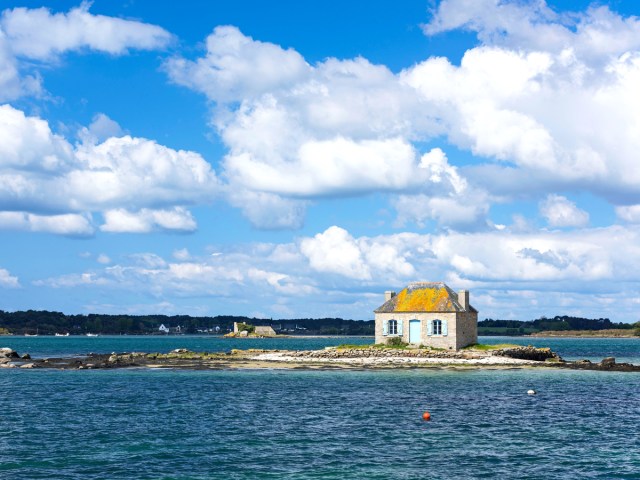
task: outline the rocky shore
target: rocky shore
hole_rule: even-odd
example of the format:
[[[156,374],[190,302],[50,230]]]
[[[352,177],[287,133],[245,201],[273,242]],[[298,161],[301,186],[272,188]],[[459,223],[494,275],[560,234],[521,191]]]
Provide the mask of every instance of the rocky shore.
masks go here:
[[[283,350],[235,350],[225,353],[192,352],[185,349],[177,349],[167,353],[145,353],[141,352],[97,354],[92,353],[81,357],[69,357],[33,359],[27,354],[21,355],[10,348],[0,348],[0,368],[47,369],[71,369],[164,368],[201,370],[208,369],[251,369],[272,368],[295,369],[331,369],[448,368],[523,368],[538,367],[612,371],[640,371],[640,366],[616,362],[614,358],[605,358],[602,362],[596,363],[585,360],[566,362],[548,348],[521,347],[505,348],[487,351],[469,349],[456,352],[422,349],[401,349],[370,347],[350,348],[330,347],[323,350],[293,351]]]

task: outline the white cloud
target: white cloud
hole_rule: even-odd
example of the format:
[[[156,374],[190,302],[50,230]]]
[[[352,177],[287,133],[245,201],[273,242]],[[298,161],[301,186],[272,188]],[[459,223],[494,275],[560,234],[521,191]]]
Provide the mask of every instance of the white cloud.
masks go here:
[[[160,27],[140,22],[99,15],[89,14],[90,2],[83,2],[79,7],[73,8],[67,13],[52,13],[48,8],[31,9],[17,8],[3,11],[0,26],[5,33],[15,55],[40,60],[49,60],[63,52],[85,48],[117,55],[127,53],[129,49],[156,49],[165,47],[172,38],[168,32]]]
[[[189,211],[180,207],[175,207],[170,210],[158,210],[142,209],[137,212],[130,212],[123,209],[109,210],[104,212],[105,223],[99,228],[103,231],[113,233],[148,233],[155,230],[160,230],[190,232],[194,231],[197,227],[195,220]]]
[[[101,264],[106,265],[111,263],[111,260],[109,256],[105,254],[99,254],[97,258],[96,259],[97,262]]]
[[[212,100],[225,102],[230,101],[241,101],[246,98],[261,94],[298,81],[308,75],[310,68],[300,54],[291,49],[286,50],[274,44],[255,41],[250,37],[244,36],[235,26],[218,26],[206,40],[207,54],[195,62],[176,57],[166,62],[166,68],[170,76],[175,82],[203,92]]]
[[[412,197],[428,207],[428,214],[411,214],[401,221],[435,219],[449,228],[486,228],[490,202],[527,194],[551,193],[561,188],[587,191],[615,203],[629,203],[638,193],[640,174],[633,166],[640,142],[637,132],[640,95],[635,87],[640,80],[640,31],[634,18],[624,18],[602,7],[571,18],[558,15],[542,3],[450,1],[441,2],[432,21],[424,28],[429,35],[461,27],[475,30],[484,44],[466,51],[458,67],[445,58],[431,57],[397,74],[362,58],[343,60],[331,58],[310,66],[297,52],[251,39],[232,27],[217,28],[207,41],[207,54],[196,61],[175,58],[165,65],[171,79],[205,94],[214,104],[212,122],[228,150],[220,172],[229,183],[229,198],[255,225],[270,228],[299,227],[302,223],[306,199],[387,192],[404,195],[397,203]],[[432,149],[421,157],[416,143],[440,137],[476,156],[476,164],[460,169],[449,163],[442,149]],[[283,208],[265,209],[255,207],[255,198],[264,194],[270,203]],[[253,61],[268,73],[249,75],[247,66]],[[265,65],[286,64],[278,75]],[[607,47],[595,48],[596,38],[609,42]],[[483,199],[474,209],[468,200]]]
[[[2,105],[0,110],[0,204],[6,212],[26,212],[18,223],[28,225],[19,228],[36,231],[43,230],[68,232],[57,225],[62,218],[75,219],[74,226],[86,235],[90,229],[86,217],[89,212],[104,212],[107,222],[101,229],[108,231],[131,231],[144,232],[156,230],[192,231],[196,229],[195,219],[184,206],[212,202],[220,188],[218,180],[210,165],[197,153],[169,148],[147,139],[128,136],[110,137],[100,143],[95,143],[98,137],[117,132],[117,124],[104,116],[97,116],[89,130],[85,131],[83,142],[73,146],[64,138],[52,132],[47,122],[37,117],[31,117],[8,105]],[[59,215],[48,223],[43,219],[51,215]],[[63,213],[71,217],[60,217]]]
[[[95,231],[90,214],[85,214],[38,215],[25,212],[14,212],[0,211],[0,229],[34,232],[44,232],[72,236],[92,236]]]
[[[427,36],[461,28],[477,32],[479,39],[488,44],[499,44],[515,49],[530,49],[560,52],[570,46],[578,56],[599,59],[626,51],[640,49],[640,20],[636,17],[624,18],[605,7],[592,6],[586,12],[558,14],[543,1],[531,1],[525,2],[486,0],[441,0],[430,22],[422,27]]]
[[[34,9],[18,8],[4,10],[0,18],[0,102],[14,100],[26,95],[43,95],[42,81],[33,60],[44,62],[55,62],[60,55],[66,52],[87,49],[117,55],[125,54],[131,49],[157,49],[165,47],[172,39],[172,35],[160,27],[140,22],[98,15],[89,14],[90,2],[83,2],[80,6],[72,9],[67,13],[54,13],[45,8]]]
[[[336,273],[348,277],[368,280],[372,277],[369,268],[365,263],[362,252],[353,237],[345,230],[337,226],[333,226],[312,238],[303,239],[300,245],[301,252],[307,257],[312,268],[320,272]]]
[[[92,123],[87,127],[82,127],[78,133],[79,138],[85,143],[91,143],[95,144],[103,142],[112,137],[120,137],[125,135],[125,133],[118,123],[113,120],[103,113],[99,113],[93,116]]]
[[[0,287],[7,288],[16,288],[20,287],[19,279],[15,276],[12,276],[8,270],[0,268]]]
[[[640,205],[630,205],[626,206],[620,206],[616,207],[615,211],[617,216],[621,219],[627,222],[632,223],[640,223]]]
[[[589,221],[589,214],[585,211],[580,209],[572,202],[562,196],[551,194],[546,197],[539,205],[541,214],[547,221],[550,226],[555,227],[583,227],[587,225]]]
[[[304,212],[305,200],[334,195],[357,195],[380,191],[400,191],[418,188],[428,180],[427,173],[418,168],[419,157],[410,140],[425,135],[418,130],[426,125],[436,125],[413,91],[405,85],[386,67],[372,64],[362,58],[351,60],[328,59],[314,66],[309,66],[297,52],[251,39],[232,27],[219,27],[207,38],[207,54],[194,62],[175,58],[166,63],[166,69],[173,80],[205,94],[217,104],[213,111],[212,123],[229,149],[223,163],[223,175],[228,180],[230,201],[241,209],[254,225],[264,228],[298,227],[301,223],[300,212]],[[256,197],[264,198],[277,209],[255,208]],[[276,209],[278,221],[270,218]]]
[[[182,261],[186,261],[191,259],[191,254],[190,254],[188,249],[186,248],[182,248],[184,249],[177,249],[173,251],[173,257],[177,260]]]

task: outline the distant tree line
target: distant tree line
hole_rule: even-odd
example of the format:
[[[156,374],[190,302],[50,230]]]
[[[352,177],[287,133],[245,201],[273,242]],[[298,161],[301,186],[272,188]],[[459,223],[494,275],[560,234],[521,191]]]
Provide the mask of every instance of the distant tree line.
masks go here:
[[[480,335],[523,335],[543,331],[584,330],[627,329],[632,329],[640,327],[639,323],[633,324],[620,322],[616,323],[612,322],[607,318],[590,319],[581,317],[565,316],[556,316],[552,318],[542,317],[538,319],[526,321],[516,320],[509,320],[487,319],[478,322],[478,330]]]
[[[53,335],[57,333],[62,334],[81,335],[89,333],[110,334],[160,334],[159,328],[162,324],[173,333],[217,333],[224,334],[233,329],[233,322],[239,322],[256,326],[271,326],[278,332],[290,335],[374,335],[374,321],[347,320],[339,318],[303,319],[284,319],[280,320],[222,315],[210,317],[205,316],[195,317],[184,315],[169,316],[165,315],[111,315],[103,314],[69,315],[59,312],[29,310],[25,311],[7,312],[0,310],[0,333]]]

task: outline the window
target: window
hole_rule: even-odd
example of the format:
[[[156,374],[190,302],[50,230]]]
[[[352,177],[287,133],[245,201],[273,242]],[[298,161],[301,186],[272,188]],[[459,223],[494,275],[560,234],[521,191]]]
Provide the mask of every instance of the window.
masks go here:
[[[440,320],[434,320],[433,323],[433,335],[442,335],[442,321]]]
[[[398,324],[397,320],[389,320],[388,325],[388,334],[391,335],[397,335],[398,333]]]
[[[447,320],[435,319],[437,320],[432,320],[427,323],[427,336],[448,336],[448,331]]]
[[[387,320],[383,322],[383,336],[403,336],[403,326],[401,321],[394,319],[390,319],[392,320]]]

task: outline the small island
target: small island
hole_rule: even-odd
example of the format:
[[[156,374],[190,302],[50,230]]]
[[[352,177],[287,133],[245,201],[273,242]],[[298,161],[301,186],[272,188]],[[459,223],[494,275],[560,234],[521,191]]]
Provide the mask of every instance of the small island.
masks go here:
[[[296,351],[292,350],[234,349],[226,353],[195,352],[184,349],[175,349],[167,353],[151,353],[137,352],[102,354],[54,358],[32,359],[29,354],[22,355],[10,348],[0,348],[0,368],[47,369],[71,369],[82,370],[136,368],[200,370],[279,369],[348,370],[430,368],[466,369],[473,368],[559,368],[612,371],[640,371],[640,366],[624,363],[617,363],[614,358],[606,358],[597,363],[586,360],[567,362],[548,348],[542,348],[505,345],[474,345],[459,351],[451,351],[429,348],[409,348],[405,346],[391,347],[383,345],[360,346],[347,345],[336,347],[328,347],[323,350]]]

